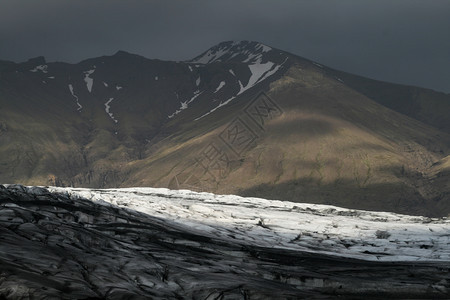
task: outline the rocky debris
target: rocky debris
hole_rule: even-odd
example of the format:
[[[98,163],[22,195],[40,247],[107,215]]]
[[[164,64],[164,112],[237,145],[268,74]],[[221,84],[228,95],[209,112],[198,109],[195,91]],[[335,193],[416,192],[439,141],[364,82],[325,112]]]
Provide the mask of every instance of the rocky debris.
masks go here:
[[[1,122],[0,120],[0,135],[8,131],[8,127],[6,123],[7,122]]]
[[[317,299],[334,297],[349,298],[448,298],[450,290],[449,261],[395,262],[368,261],[277,247],[261,246],[229,237],[225,238],[208,231],[166,218],[146,214],[99,200],[95,201],[84,199],[67,191],[51,192],[45,188],[12,185],[0,186],[0,299],[241,299],[274,299],[313,298]],[[264,227],[256,226],[267,231],[273,226],[270,222],[260,220]],[[230,230],[223,226],[222,231]]]

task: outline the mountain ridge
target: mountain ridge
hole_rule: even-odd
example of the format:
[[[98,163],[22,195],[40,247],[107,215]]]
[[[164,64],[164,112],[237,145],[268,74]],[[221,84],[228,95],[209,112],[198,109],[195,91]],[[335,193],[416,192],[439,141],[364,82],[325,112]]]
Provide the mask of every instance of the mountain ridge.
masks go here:
[[[450,153],[449,119],[445,115],[445,108],[450,104],[450,96],[419,88],[387,84],[338,71],[303,58],[256,42],[229,42],[216,45],[187,62],[168,62],[119,51],[112,55],[88,59],[76,64],[46,63],[40,59],[31,64],[10,64],[5,68],[0,67],[0,167],[0,182],[18,182],[27,184],[102,187],[146,186],[182,188],[269,198],[339,205],[346,207],[432,215],[447,215],[450,211],[446,164],[437,164]],[[231,130],[245,130],[247,136],[241,137],[242,147],[237,148],[229,138]],[[211,150],[228,161],[213,160],[202,166]],[[220,163],[227,165],[224,171],[217,169]]]

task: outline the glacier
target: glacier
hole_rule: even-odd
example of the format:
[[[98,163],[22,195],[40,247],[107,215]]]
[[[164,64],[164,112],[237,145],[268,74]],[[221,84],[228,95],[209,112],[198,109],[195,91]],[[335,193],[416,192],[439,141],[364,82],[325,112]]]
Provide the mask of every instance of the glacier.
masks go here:
[[[368,297],[435,298],[448,298],[450,291],[450,220],[398,214],[347,209],[333,206],[301,203],[157,188],[94,189],[53,187],[29,187],[18,185],[0,185],[0,298],[118,299],[128,298],[139,299],[157,298],[174,299],[273,299],[349,297],[354,298]]]

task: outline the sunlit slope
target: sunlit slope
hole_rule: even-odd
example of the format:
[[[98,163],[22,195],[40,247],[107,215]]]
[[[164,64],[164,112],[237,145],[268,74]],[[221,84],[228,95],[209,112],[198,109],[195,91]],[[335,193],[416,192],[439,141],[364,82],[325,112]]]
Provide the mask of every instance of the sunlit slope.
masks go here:
[[[450,96],[425,89],[384,83],[340,72],[260,43],[243,41],[220,43],[189,62],[172,62],[153,60],[121,51],[113,55],[89,59],[76,64],[48,63],[41,57],[19,64],[0,60],[0,181],[7,183],[103,188],[111,187],[150,186],[255,196],[275,199],[340,205],[345,207],[442,216],[450,212],[450,193],[448,168],[444,168],[450,145],[447,114]]]
[[[166,141],[162,141],[160,151],[140,164],[135,163],[131,165],[133,169],[141,169],[126,184],[133,185],[169,186],[173,188],[186,188],[224,193],[236,193],[249,196],[260,196],[293,201],[332,204],[355,208],[424,214],[441,215],[448,211],[446,196],[440,197],[441,191],[430,183],[428,174],[432,165],[442,157],[442,153],[448,153],[449,140],[448,135],[418,121],[387,108],[348,87],[343,83],[326,75],[318,68],[305,62],[299,62],[291,67],[283,77],[271,83],[267,95],[283,112],[266,118],[263,128],[258,127],[245,111],[254,102],[246,101],[217,113],[202,123],[198,122]],[[242,151],[230,148],[224,138],[230,129],[235,129],[241,120],[252,132],[243,138],[255,137],[248,147]],[[219,152],[228,156],[227,161],[221,160]],[[259,103],[257,93],[252,100]],[[160,170],[154,175],[150,170]],[[211,160],[214,153],[219,157]]]

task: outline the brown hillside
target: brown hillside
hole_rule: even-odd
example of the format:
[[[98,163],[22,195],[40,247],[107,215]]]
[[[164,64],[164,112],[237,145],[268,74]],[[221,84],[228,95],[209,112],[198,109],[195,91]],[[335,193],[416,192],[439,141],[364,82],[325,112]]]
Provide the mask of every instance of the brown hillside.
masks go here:
[[[424,89],[384,83],[333,70],[285,52],[254,42],[225,42],[211,48],[190,62],[164,62],[122,52],[113,55],[86,60],[78,64],[48,63],[40,57],[21,64],[0,62],[0,182],[39,185],[81,186],[95,188],[149,186],[235,194],[301,202],[332,204],[344,207],[446,217],[450,212],[450,175],[447,158],[450,153],[449,120],[446,109],[450,102],[448,95]]]

